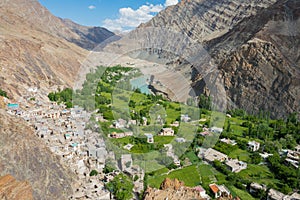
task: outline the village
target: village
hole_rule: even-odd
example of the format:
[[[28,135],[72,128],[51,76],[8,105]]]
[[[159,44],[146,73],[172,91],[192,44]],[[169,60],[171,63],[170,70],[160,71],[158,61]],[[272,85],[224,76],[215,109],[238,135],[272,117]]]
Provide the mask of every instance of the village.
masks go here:
[[[51,101],[39,101],[29,96],[21,102],[12,102],[6,101],[6,109],[8,113],[24,119],[34,128],[36,137],[40,138],[54,154],[60,157],[62,164],[71,170],[77,176],[77,182],[74,186],[74,193],[69,199],[112,199],[115,194],[109,184],[125,175],[133,186],[130,192],[137,199],[141,197],[148,187],[157,188],[156,192],[160,192],[162,183],[166,178],[173,177],[185,182],[188,188],[204,199],[217,199],[221,197],[228,197],[232,199],[257,199],[259,195],[266,194],[268,200],[300,199],[297,191],[289,192],[285,194],[272,186],[278,183],[268,167],[269,157],[278,152],[284,160],[284,165],[299,170],[300,145],[295,145],[290,148],[284,148],[272,151],[268,150],[263,140],[250,135],[246,136],[247,129],[244,124],[250,122],[239,116],[233,117],[230,113],[225,114],[225,122],[220,124],[217,119],[224,114],[220,113],[213,120],[209,108],[203,109],[201,115],[196,111],[200,108],[166,100],[159,96],[144,94],[139,91],[133,93],[130,100],[125,98],[128,91],[119,89],[119,93],[113,98],[116,103],[113,108],[116,114],[112,116],[112,106],[111,87],[105,82],[100,81],[98,85],[98,95],[101,101],[95,101],[95,109],[90,111],[88,107],[73,105],[60,97],[73,93],[71,89],[65,89],[59,92],[51,93],[48,96]],[[122,112],[122,105],[129,103],[130,116]],[[209,137],[218,139],[212,144],[206,145],[204,141],[210,141]],[[114,79],[110,72],[106,75],[108,80],[119,81]],[[123,68],[109,69],[121,73]],[[145,155],[151,157],[147,161],[143,160]],[[89,87],[88,83],[85,87]]]
[[[34,128],[36,136],[45,142],[47,146],[54,154],[59,156],[63,165],[70,169],[77,177],[77,182],[74,188],[74,195],[69,199],[111,199],[113,194],[105,188],[105,184],[109,183],[113,179],[122,172],[132,178],[137,177],[134,181],[133,193],[142,193],[144,189],[144,178],[145,172],[140,166],[134,165],[131,154],[123,154],[120,159],[116,159],[116,154],[112,151],[108,152],[105,145],[105,141],[97,131],[100,127],[95,123],[93,127],[87,128],[92,114],[77,106],[73,108],[68,108],[63,104],[59,104],[55,102],[42,102],[38,101],[34,102],[28,99],[20,103],[7,103],[7,112],[12,115],[22,118]],[[112,127],[120,130],[131,123],[136,124],[135,120],[128,121],[120,119],[112,123]],[[133,132],[126,132],[124,133],[113,133],[108,136],[115,139],[132,136]],[[174,131],[170,128],[164,128],[157,134],[163,136],[174,136]],[[115,169],[107,173],[103,173],[107,160],[113,163]],[[179,165],[179,159],[172,151],[172,145],[168,144],[168,155],[173,157],[175,162]],[[154,143],[153,134],[146,134],[148,143]],[[100,122],[105,120],[102,115],[96,115],[95,120]],[[96,174],[91,173],[96,172]]]
[[[137,194],[142,193],[145,187],[144,183],[145,173],[146,173],[142,167],[134,163],[130,150],[135,145],[128,143],[123,148],[129,153],[123,154],[117,159],[114,151],[107,151],[105,141],[97,131],[101,127],[95,122],[92,127],[87,127],[92,114],[77,106],[68,109],[64,104],[58,104],[54,102],[43,103],[37,102],[28,106],[21,106],[17,103],[7,103],[7,112],[22,118],[30,124],[35,130],[36,136],[43,140],[45,143],[54,154],[60,156],[62,163],[77,175],[77,182],[74,188],[74,195],[69,199],[112,199],[112,193],[106,189],[105,185],[121,173],[125,174],[131,178],[134,185],[133,192]],[[231,158],[227,155],[213,148],[207,148],[200,147],[196,150],[198,158],[208,165],[213,165],[217,161],[223,163],[231,173],[238,173],[247,169],[247,162],[235,158]],[[172,127],[179,127],[181,122],[189,123],[191,119],[187,114],[181,116],[180,121],[176,121],[171,124],[170,128],[162,128],[157,134],[145,133],[146,141],[149,144],[153,144],[156,137],[168,137],[173,138],[174,143],[185,143],[187,139],[183,137],[177,137]],[[132,124],[137,125],[137,120],[129,120],[119,119],[113,121],[110,127],[120,132],[112,132],[107,135],[110,139],[115,140],[133,137],[133,132],[129,131],[121,131]],[[250,193],[255,194],[261,191],[268,192],[268,199],[272,200],[289,199],[291,200],[299,198],[299,193],[294,193],[290,195],[286,195],[272,188],[268,189],[266,185],[252,182],[250,186]],[[224,196],[231,197],[231,192],[224,184],[210,183],[209,186],[210,191],[206,191],[200,184],[196,188],[201,192],[202,198],[209,199]],[[300,144],[293,150],[284,150],[282,151],[286,156],[285,162],[290,164],[297,168],[299,167]],[[174,170],[179,171],[183,167],[180,158],[175,154],[171,143],[164,145],[167,156],[172,158],[174,164],[179,168]],[[222,134],[223,128],[214,127],[208,128],[204,125],[198,134],[204,137],[214,134]],[[254,140],[247,143],[247,149],[251,152],[257,152],[261,147],[259,142]],[[227,138],[220,138],[219,142],[232,146],[237,146],[237,141]],[[107,173],[103,173],[107,160],[114,163],[115,169]],[[95,118],[96,122],[106,121],[102,115],[97,114]],[[265,160],[273,154],[263,153],[259,155]],[[143,126],[147,126],[147,119],[144,119]],[[198,121],[205,121],[205,119],[201,119]],[[172,173],[173,169],[167,173]]]

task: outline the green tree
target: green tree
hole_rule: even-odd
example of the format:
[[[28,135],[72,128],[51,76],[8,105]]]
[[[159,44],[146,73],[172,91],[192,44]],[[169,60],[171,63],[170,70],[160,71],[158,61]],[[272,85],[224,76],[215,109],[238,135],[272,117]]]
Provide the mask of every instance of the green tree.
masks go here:
[[[92,170],[89,175],[92,176],[97,176],[98,175],[98,171],[96,170]]]
[[[7,92],[6,92],[1,89],[0,90],[0,96],[6,97],[7,99]]]
[[[103,168],[103,173],[107,174],[112,172],[116,169],[115,168],[112,163],[108,162],[104,165],[106,166]]]
[[[157,160],[159,164],[166,166],[171,165],[169,164],[173,163],[173,159],[171,157],[164,155],[161,156],[156,158],[156,160]]]
[[[126,175],[122,174],[119,174],[111,181],[107,184],[106,183],[106,188],[114,195],[117,200],[130,200],[133,196],[133,195],[132,191],[134,186],[131,179],[129,179]]]
[[[255,152],[250,155],[251,163],[255,164],[259,164],[262,160],[262,159],[259,153],[257,152]]]

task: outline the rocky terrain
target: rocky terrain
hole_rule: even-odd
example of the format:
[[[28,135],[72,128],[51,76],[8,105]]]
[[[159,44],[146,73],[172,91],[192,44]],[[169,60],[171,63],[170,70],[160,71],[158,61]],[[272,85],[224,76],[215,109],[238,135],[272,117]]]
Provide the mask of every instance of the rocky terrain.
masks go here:
[[[79,69],[89,52],[85,49],[92,49],[100,42],[113,34],[105,29],[80,26],[69,21],[63,20],[54,16],[36,0],[5,0],[0,2],[0,8],[1,12],[0,17],[0,78],[0,87],[5,89],[10,97],[16,98],[22,94],[26,94],[28,89],[35,87],[41,90],[40,93],[47,94],[50,88],[58,85],[71,86],[73,83]]]
[[[0,177],[0,199],[15,200],[33,200],[32,189],[30,185],[27,181],[18,181],[13,177],[10,175],[5,175],[7,176]]]
[[[24,186],[24,189],[29,189],[29,184],[31,185],[34,199],[67,199],[72,193],[72,185],[75,177],[71,171],[60,164],[60,159],[52,154],[49,149],[44,146],[43,142],[36,138],[32,129],[22,120],[9,115],[0,110],[0,176],[10,174],[18,180],[25,180],[29,183],[14,183],[10,186],[12,190],[18,192],[19,190],[19,185]],[[10,195],[18,195],[13,193]]]
[[[217,77],[219,86],[225,89],[229,107],[239,107],[251,112],[270,111],[273,117],[280,117],[292,112],[299,112],[300,90],[299,69],[300,51],[299,53],[300,25],[299,12],[300,2],[295,0],[265,0],[253,1],[247,0],[237,1],[220,1],[197,0],[193,1],[182,1],[178,5],[172,6],[161,12],[149,22],[140,26],[137,30],[133,31],[129,37],[134,38],[144,31],[145,39],[142,43],[139,57],[153,60],[153,55],[157,55],[157,62],[165,62],[175,69],[184,71],[185,75],[189,75],[196,96],[203,92],[209,94],[210,85],[214,84]],[[160,28],[168,31],[168,42],[161,42],[160,46],[149,47],[149,41],[155,42],[164,35],[159,33]],[[193,53],[196,45],[202,46],[205,58]],[[183,34],[185,40],[190,40],[183,45],[182,40],[172,36],[172,32]],[[170,41],[178,41],[174,44],[170,47]],[[211,69],[206,67],[212,65]],[[211,72],[216,74],[211,76]]]
[[[188,199],[195,199],[199,200],[204,199],[204,198],[200,196],[199,192],[193,189],[194,188],[185,187],[183,182],[181,182],[176,179],[172,180],[168,178],[167,177],[161,185],[161,189],[149,188],[145,191],[145,195],[144,199],[147,200],[165,200],[166,198],[171,200]]]
[[[63,37],[70,42],[74,43],[81,47],[85,49],[91,50],[95,50],[97,46],[107,39],[112,37],[116,35],[115,34],[102,27],[89,27],[83,26],[73,22],[73,21],[66,19],[62,19],[62,22],[75,33],[80,36],[80,39],[75,38],[71,38],[67,35]]]

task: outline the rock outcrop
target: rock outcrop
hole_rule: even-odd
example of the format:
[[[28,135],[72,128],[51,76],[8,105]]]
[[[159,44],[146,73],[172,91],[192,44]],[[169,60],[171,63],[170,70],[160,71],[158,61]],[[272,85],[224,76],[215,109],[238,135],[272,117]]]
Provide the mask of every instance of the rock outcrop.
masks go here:
[[[180,40],[170,35],[167,43],[162,41],[159,49],[143,50],[151,55],[156,54],[158,59],[168,64],[176,70],[186,71],[192,67],[189,73],[193,88],[197,96],[201,93],[210,94],[208,84],[214,84],[214,80],[208,76],[213,70],[225,89],[229,108],[242,108],[250,112],[269,111],[273,117],[283,117],[292,112],[300,112],[300,52],[299,48],[300,42],[300,2],[296,0],[244,0],[240,1],[236,0],[215,1],[203,0],[195,0],[193,1],[184,1],[161,12],[146,24],[142,24],[139,28],[131,33],[132,37],[146,28],[152,27],[154,31],[148,31],[146,39],[154,41],[158,38],[162,38],[162,34],[156,34],[155,28],[161,28],[185,35],[190,41],[183,46]],[[206,52],[207,58],[191,56],[193,61],[190,65],[182,65],[189,54],[195,45],[202,45]],[[184,52],[181,59],[163,51],[170,48],[170,41],[177,41],[172,45],[173,52]],[[216,66],[210,70],[206,68],[209,62]]]
[[[144,194],[144,200],[154,200],[152,199],[158,200],[173,199],[171,200],[190,199],[201,200],[205,198],[201,196],[199,192],[199,191],[189,187],[185,187],[183,182],[182,182],[177,179],[172,180],[168,178],[166,178],[161,185],[161,189],[157,189],[148,187]]]
[[[183,186],[184,186],[184,182],[182,182],[177,179],[172,180],[168,178],[166,178],[161,185],[161,189],[163,190],[170,189],[178,190],[179,189]]]
[[[27,180],[32,187],[34,199],[67,199],[72,193],[72,186],[75,176],[70,170],[65,168],[60,162],[60,159],[52,154],[49,149],[44,146],[43,142],[36,138],[32,129],[22,120],[9,115],[2,110],[0,110],[0,176],[10,174],[18,180]]]
[[[27,181],[17,181],[13,176],[9,175],[4,175],[6,176],[0,177],[0,199],[5,200],[33,200],[32,189],[30,185]]]

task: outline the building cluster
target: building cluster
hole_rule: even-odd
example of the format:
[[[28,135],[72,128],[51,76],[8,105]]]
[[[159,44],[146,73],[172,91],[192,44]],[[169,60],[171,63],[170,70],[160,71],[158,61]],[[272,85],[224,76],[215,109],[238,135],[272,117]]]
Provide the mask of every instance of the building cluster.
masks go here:
[[[134,192],[139,193],[143,191],[144,187],[144,179],[145,173],[143,169],[139,166],[138,165],[134,165],[133,162],[131,154],[123,154],[122,156],[121,154],[120,165],[120,169],[126,174],[134,180]]]
[[[230,193],[229,189],[224,185],[218,185],[214,183],[212,184],[209,185],[209,186],[214,195],[215,200],[216,199],[220,197],[230,197],[231,194]]]
[[[78,107],[67,109],[62,105],[58,105],[54,102],[49,104],[39,105],[23,109],[19,108],[19,105],[11,104],[8,105],[8,112],[23,118],[35,128],[35,132],[37,137],[41,138],[53,153],[61,157],[61,161],[76,174],[78,179],[74,189],[74,193],[71,199],[78,199],[82,198],[93,199],[109,199],[110,193],[104,187],[104,183],[99,178],[99,176],[90,176],[90,171],[95,170],[98,172],[102,172],[108,155],[103,139],[99,137],[99,134],[86,128],[86,125],[90,118],[90,114]]]
[[[268,192],[267,196],[267,200],[299,200],[300,198],[300,194],[298,193],[294,193],[290,195],[286,195],[274,189],[270,189]]]
[[[207,149],[200,148],[199,150],[198,157],[208,162],[208,163],[212,163],[216,160],[217,160],[225,164],[230,171],[236,173],[240,172],[242,170],[247,169],[247,163],[240,161],[237,159],[232,159],[227,156],[227,155],[220,152],[216,150],[211,148]]]
[[[222,142],[233,146],[234,146],[238,143],[234,140],[232,140],[228,138],[223,138],[219,140]]]
[[[295,150],[287,150],[286,153],[286,157],[285,161],[287,164],[291,164],[293,166],[298,169],[299,168],[300,156],[300,145],[297,145],[295,148]]]

